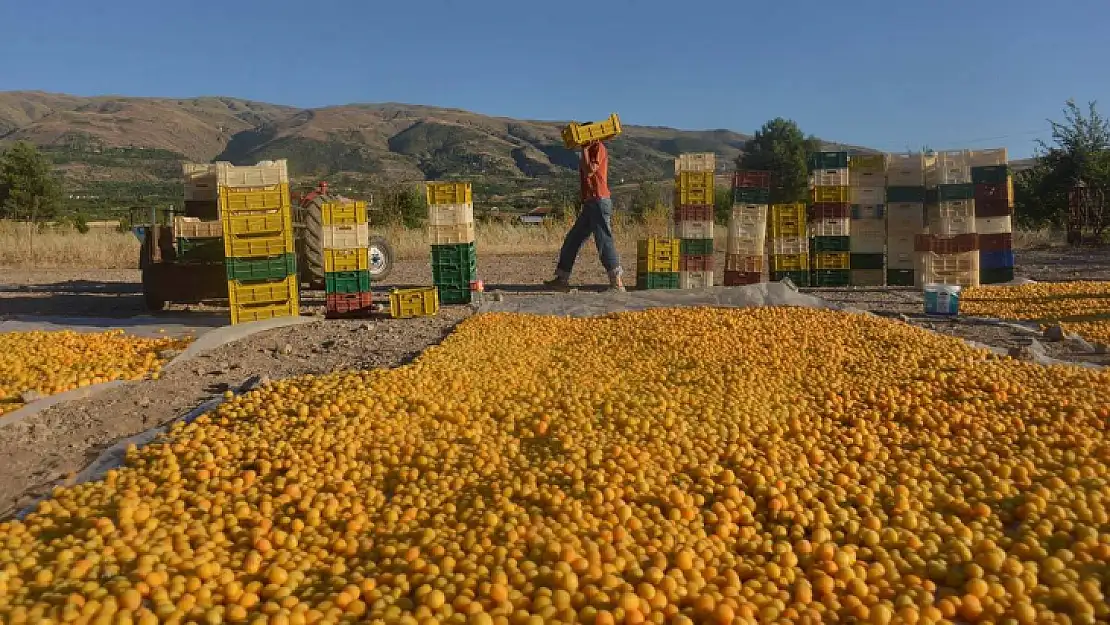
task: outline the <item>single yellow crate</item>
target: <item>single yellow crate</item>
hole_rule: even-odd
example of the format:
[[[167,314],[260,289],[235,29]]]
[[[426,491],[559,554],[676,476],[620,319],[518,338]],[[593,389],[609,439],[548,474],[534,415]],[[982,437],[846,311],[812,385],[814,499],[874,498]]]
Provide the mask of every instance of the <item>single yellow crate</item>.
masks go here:
[[[850,187],[845,185],[839,185],[835,186],[818,186],[810,189],[810,198],[813,203],[846,203],[850,201]]]
[[[681,172],[676,176],[675,187],[675,199],[676,205],[712,205],[715,201],[714,176],[713,172]]]
[[[886,155],[882,154],[875,154],[871,155],[853,155],[849,156],[849,169],[852,170],[852,176],[859,172],[876,172],[881,173],[885,171],[886,167]]]
[[[360,249],[325,249],[324,254],[325,268],[325,272],[333,272],[364,271],[369,269],[369,260],[368,251],[365,247]]]
[[[639,272],[656,273],[673,273],[679,271],[680,263],[680,239],[674,238],[653,238],[638,241],[637,248],[637,268]]]
[[[809,258],[808,254],[790,254],[788,255],[774,255],[770,256],[771,264],[771,270],[776,272],[791,271],[809,271]]]
[[[769,230],[772,238],[806,237],[807,225],[806,205],[802,203],[793,203],[791,204],[776,204],[771,206],[771,217]]]
[[[438,313],[439,307],[438,289],[434,287],[421,287],[406,289],[393,289],[390,294],[390,312],[392,318],[410,318],[422,316],[433,316]]]
[[[612,113],[608,119],[603,121],[582,123],[572,122],[566,126],[562,132],[565,147],[569,149],[579,148],[592,141],[608,140],[622,133],[619,117],[616,113]]]
[[[235,213],[247,211],[291,210],[291,203],[288,184],[281,184],[268,187],[260,187],[238,188],[221,186],[219,191],[220,207],[223,214]]]
[[[321,205],[322,215],[322,224],[327,225],[342,226],[368,224],[367,203],[363,201],[354,201],[350,202],[331,202]]]
[[[282,317],[298,316],[300,314],[298,297],[282,302],[270,304],[230,306],[231,324],[244,323]]]
[[[235,235],[225,234],[224,239],[225,258],[252,258],[274,256],[295,252],[293,232],[291,228],[277,234],[249,235]]]
[[[472,186],[470,182],[426,182],[426,196],[428,205],[449,204],[473,204]]]
[[[233,308],[242,305],[268,305],[284,303],[297,298],[298,292],[298,280],[296,276],[290,276],[286,279],[260,282],[244,282],[233,280],[228,282],[229,298],[229,303]]]
[[[293,229],[290,208],[267,211],[233,212],[226,212],[222,215],[223,231],[232,236],[251,235],[279,235]]]
[[[846,252],[821,252],[814,255],[814,269],[819,270],[846,270],[850,269],[850,253]]]

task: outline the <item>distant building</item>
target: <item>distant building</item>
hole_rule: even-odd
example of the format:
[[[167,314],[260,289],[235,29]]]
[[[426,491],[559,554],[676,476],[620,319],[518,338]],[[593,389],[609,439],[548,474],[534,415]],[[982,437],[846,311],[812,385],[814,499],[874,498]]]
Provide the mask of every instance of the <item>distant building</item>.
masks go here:
[[[538,207],[520,216],[520,223],[527,225],[540,225],[551,218],[552,210],[550,207]]]

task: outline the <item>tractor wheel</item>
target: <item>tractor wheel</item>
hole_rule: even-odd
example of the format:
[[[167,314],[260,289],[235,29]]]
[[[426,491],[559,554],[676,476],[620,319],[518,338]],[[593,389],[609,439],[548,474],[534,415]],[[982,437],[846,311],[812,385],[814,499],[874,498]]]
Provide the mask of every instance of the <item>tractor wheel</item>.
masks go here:
[[[321,206],[324,199],[318,196],[303,204],[296,207],[294,217],[298,226],[296,243],[298,271],[302,283],[307,284],[314,289],[323,289],[325,284],[325,270],[323,246],[323,227]]]
[[[161,290],[154,279],[149,275],[152,270],[144,268],[142,272],[142,282],[144,302],[146,309],[150,312],[161,312],[166,308],[167,301]]]
[[[368,250],[369,258],[369,268],[371,281],[378,282],[385,280],[392,271],[394,258],[392,249],[387,239],[381,236],[371,236],[369,240]]]

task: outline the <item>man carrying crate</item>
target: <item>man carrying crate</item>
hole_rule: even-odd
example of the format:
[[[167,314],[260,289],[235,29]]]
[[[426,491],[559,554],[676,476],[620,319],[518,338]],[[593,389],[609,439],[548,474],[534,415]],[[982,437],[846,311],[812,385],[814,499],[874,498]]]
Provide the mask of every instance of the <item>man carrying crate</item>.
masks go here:
[[[593,141],[584,145],[580,165],[581,198],[583,203],[581,212],[565,238],[559,255],[555,278],[545,281],[544,286],[557,290],[568,290],[570,276],[578,253],[587,239],[593,234],[601,262],[609,275],[609,291],[623,292],[622,270],[611,227],[613,206],[607,181],[608,159],[607,150],[601,141]]]

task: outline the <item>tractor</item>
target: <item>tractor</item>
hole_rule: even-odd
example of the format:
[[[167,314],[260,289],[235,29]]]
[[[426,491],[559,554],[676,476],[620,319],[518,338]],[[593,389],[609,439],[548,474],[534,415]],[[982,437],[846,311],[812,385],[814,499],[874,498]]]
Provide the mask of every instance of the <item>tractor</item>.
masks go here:
[[[309,285],[312,289],[323,289],[325,280],[324,258],[322,245],[323,233],[322,206],[331,202],[345,202],[349,199],[330,193],[327,181],[322,181],[311,191],[293,198],[294,208],[293,220],[296,233],[297,260],[301,283]],[[368,243],[369,261],[369,269],[372,281],[376,282],[384,280],[390,274],[393,264],[393,253],[390,244],[383,236],[371,235]],[[372,197],[366,200],[369,207],[373,207]]]

